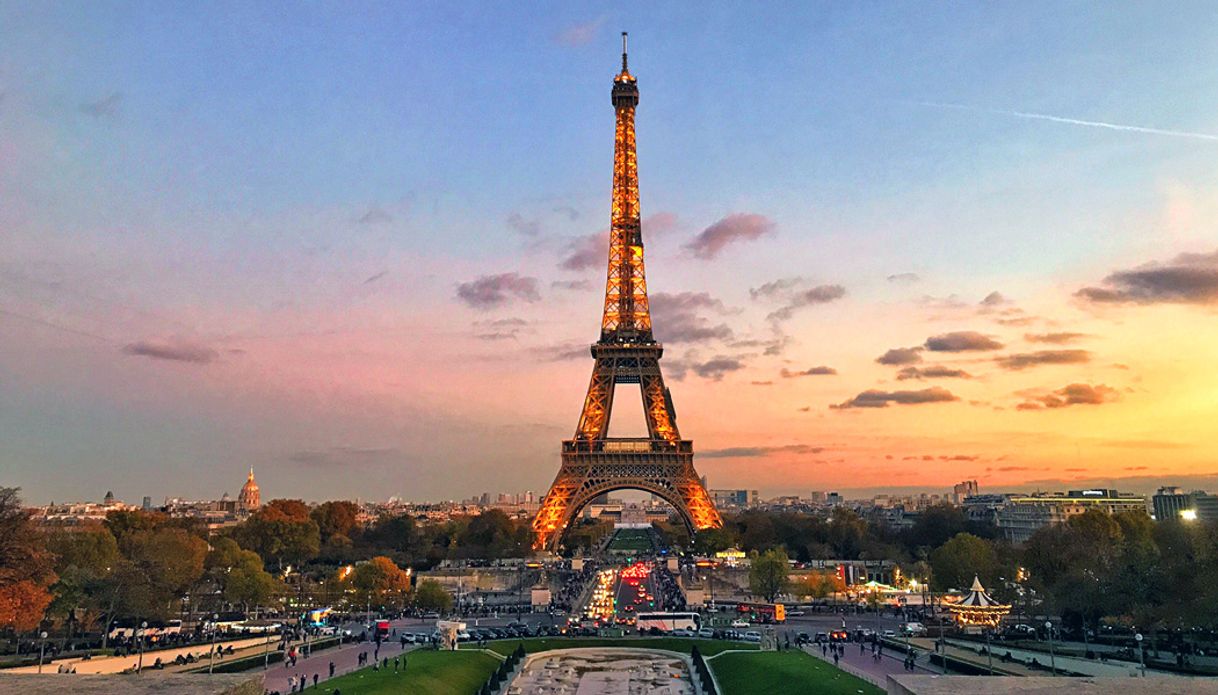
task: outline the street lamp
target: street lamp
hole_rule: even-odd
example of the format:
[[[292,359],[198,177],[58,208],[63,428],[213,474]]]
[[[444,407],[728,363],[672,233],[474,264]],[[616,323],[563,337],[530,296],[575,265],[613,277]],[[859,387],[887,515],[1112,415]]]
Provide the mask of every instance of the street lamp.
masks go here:
[[[1142,678],[1146,676],[1146,672],[1144,656],[1143,636],[1140,632],[1135,634],[1134,638],[1137,643],[1139,651],[1139,658]]]
[[[989,675],[993,677],[994,673],[992,659],[992,653],[991,638],[992,628],[987,626],[985,629],[987,658]]]
[[[213,673],[214,666],[216,635],[217,631],[218,613],[214,613],[211,628],[211,650],[209,656],[209,676]]]
[[[139,659],[137,668],[137,672],[142,673],[142,661],[144,650],[144,641],[145,643],[144,635],[146,634],[147,622],[141,622],[139,634],[137,637],[139,644]]]
[[[267,670],[269,667],[269,646],[273,632],[272,630],[268,628],[266,634],[267,638],[264,647],[264,670]]]
[[[1053,625],[1051,621],[1046,621],[1045,626],[1048,638],[1051,661],[1051,667],[1052,675],[1056,676],[1055,659],[1053,644],[1053,630],[1052,632]]]
[[[40,633],[41,642],[38,669],[37,673],[41,674],[42,672],[43,661],[45,650],[45,641],[49,634],[44,631]]]

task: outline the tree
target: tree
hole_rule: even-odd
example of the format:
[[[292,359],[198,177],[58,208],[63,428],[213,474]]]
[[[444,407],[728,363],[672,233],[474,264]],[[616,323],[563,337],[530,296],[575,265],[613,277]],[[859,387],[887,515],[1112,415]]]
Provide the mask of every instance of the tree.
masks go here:
[[[963,589],[970,586],[974,577],[978,576],[985,585],[993,585],[998,575],[999,562],[996,551],[990,543],[969,533],[959,533],[931,553],[932,583],[936,590],[943,591],[954,588]]]
[[[501,510],[491,509],[473,517],[460,535],[456,547],[458,556],[494,559],[510,556],[517,556],[525,550],[519,545],[515,527],[511,519]]]
[[[121,542],[129,535],[138,531],[148,531],[158,528],[166,523],[167,517],[164,513],[134,509],[129,510],[113,510],[107,513],[104,524],[117,541]]]
[[[433,579],[423,579],[417,586],[414,593],[414,603],[421,610],[433,610],[443,613],[451,609],[453,599],[450,593],[437,581]]]
[[[34,527],[28,511],[22,507],[17,488],[0,488],[0,627],[11,627],[19,631],[34,629],[42,620],[45,612],[53,597],[46,588],[56,580],[52,565],[52,556],[44,547],[41,536]]]
[[[358,600],[362,602],[383,604],[395,596],[401,598],[409,592],[411,582],[409,573],[401,569],[389,557],[379,556],[354,566],[354,570],[346,579],[350,586],[355,589]]]
[[[105,526],[71,531],[59,531],[51,534],[47,539],[47,549],[56,556],[55,568],[59,580],[50,588],[55,598],[49,610],[52,615],[65,617],[88,630],[105,611],[106,606],[97,601],[104,582],[122,559],[115,538]]]
[[[805,575],[791,585],[790,592],[797,596],[821,599],[845,590],[845,582],[833,571],[816,571]]]
[[[205,541],[179,528],[167,528],[139,531],[129,534],[120,545],[124,559],[109,577],[111,596],[117,613],[134,617],[164,618],[172,612],[172,602],[180,597],[202,576],[207,549]]]
[[[789,563],[787,553],[779,548],[765,551],[764,553],[754,555],[751,560],[749,575],[750,592],[754,595],[762,597],[768,602],[773,602],[777,596],[785,591],[787,587],[789,572]]]
[[[735,532],[726,527],[720,528],[714,528],[702,530],[696,533],[693,540],[693,548],[695,553],[708,556],[732,547],[739,542]]]
[[[352,531],[356,526],[356,520],[359,509],[355,503],[348,501],[327,501],[315,507],[309,515],[318,525],[321,539],[323,543],[330,542],[333,537],[337,536],[350,537]]]
[[[284,589],[283,583],[265,571],[262,559],[254,552],[240,548],[236,542],[229,538],[219,538],[205,560],[206,573],[216,587],[224,601],[230,604],[239,604],[245,610],[265,604],[276,592]]]
[[[320,548],[320,532],[317,522],[310,517],[307,506],[299,500],[274,500],[260,509],[245,522],[233,530],[233,537],[242,547],[255,551],[267,562],[273,562],[281,569],[286,565],[298,565],[318,555]]]

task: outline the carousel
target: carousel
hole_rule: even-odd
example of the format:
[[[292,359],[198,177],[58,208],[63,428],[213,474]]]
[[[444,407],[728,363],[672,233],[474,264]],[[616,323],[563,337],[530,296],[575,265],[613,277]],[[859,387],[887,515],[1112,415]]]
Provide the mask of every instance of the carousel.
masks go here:
[[[999,603],[987,593],[976,575],[971,590],[958,602],[947,607],[958,625],[967,628],[990,628],[997,627],[1005,616],[1011,612],[1011,605]]]

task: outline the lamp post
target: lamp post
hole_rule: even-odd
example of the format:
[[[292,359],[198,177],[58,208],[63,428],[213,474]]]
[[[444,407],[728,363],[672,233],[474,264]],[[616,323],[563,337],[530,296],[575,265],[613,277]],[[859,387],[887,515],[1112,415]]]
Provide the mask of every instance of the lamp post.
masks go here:
[[[1045,626],[1049,643],[1049,648],[1051,660],[1051,671],[1053,676],[1056,676],[1055,658],[1053,646],[1053,630],[1052,632],[1053,625],[1051,621],[1046,621],[1044,625]]]
[[[1143,678],[1146,676],[1146,670],[1144,657],[1143,636],[1140,632],[1135,634],[1135,640],[1137,643],[1139,651],[1139,658],[1141,674]]]
[[[214,613],[212,617],[213,619],[211,627],[211,648],[209,656],[209,668],[208,672],[210,676],[214,671],[215,648],[217,628],[218,613]]]
[[[264,670],[267,670],[269,667],[269,647],[273,633],[269,628],[266,634],[267,639],[264,645]]]
[[[42,672],[43,660],[45,652],[45,642],[48,636],[48,632],[42,631],[40,634],[41,643],[40,648],[40,652],[38,666],[38,673],[41,674]]]
[[[142,662],[144,650],[145,634],[146,634],[147,622],[143,621],[140,625],[139,635],[137,637],[139,644],[139,657],[137,669],[137,672],[142,673]]]

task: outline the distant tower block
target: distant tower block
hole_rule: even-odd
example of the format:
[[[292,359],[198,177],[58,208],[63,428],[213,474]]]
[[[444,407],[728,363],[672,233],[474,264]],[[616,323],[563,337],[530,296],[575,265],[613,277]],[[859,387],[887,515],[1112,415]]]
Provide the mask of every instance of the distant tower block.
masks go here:
[[[249,513],[254,511],[260,507],[260,490],[255,480],[253,468],[251,467],[248,475],[247,480],[241,489],[238,499],[238,510]]]
[[[626,34],[623,33],[622,69],[614,78],[611,95],[616,114],[616,129],[608,271],[600,338],[590,349],[596,363],[574,438],[562,442],[562,465],[533,522],[535,550],[556,550],[571,520],[596,497],[618,489],[637,489],[654,494],[675,508],[691,532],[722,526],[722,521],[693,465],[693,441],[680,439],[670,392],[664,385],[659,363],[664,348],[653,338],[644,268],[644,249],[641,233],[634,118],[639,96],[636,79],[627,71]],[[647,438],[607,438],[616,384],[639,384],[649,433]]]

